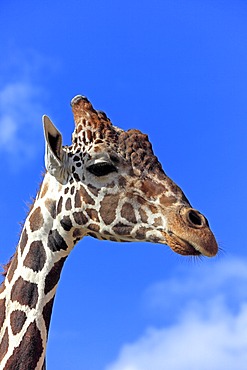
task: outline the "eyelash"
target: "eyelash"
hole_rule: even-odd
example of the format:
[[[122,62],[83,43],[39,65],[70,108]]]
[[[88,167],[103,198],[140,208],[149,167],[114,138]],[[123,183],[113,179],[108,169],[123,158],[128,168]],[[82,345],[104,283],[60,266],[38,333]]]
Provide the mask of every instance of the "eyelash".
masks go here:
[[[88,171],[94,175],[98,177],[103,176],[109,175],[108,174],[113,172],[117,172],[117,169],[113,164],[105,162],[100,162],[102,163],[93,164],[88,167],[87,168]]]

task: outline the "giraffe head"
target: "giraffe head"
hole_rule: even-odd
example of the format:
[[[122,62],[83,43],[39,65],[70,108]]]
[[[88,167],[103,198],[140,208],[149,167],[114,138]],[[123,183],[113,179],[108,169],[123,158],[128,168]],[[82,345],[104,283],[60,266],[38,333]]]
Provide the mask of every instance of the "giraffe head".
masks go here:
[[[123,241],[144,241],[167,244],[176,252],[183,255],[197,255],[214,256],[218,250],[217,243],[206,219],[203,215],[192,207],[180,188],[165,174],[160,163],[154,154],[147,136],[139,131],[133,129],[125,131],[114,126],[103,112],[95,110],[87,99],[82,96],[76,96],[71,102],[75,123],[71,146],[62,146],[62,136],[47,116],[43,117],[46,142],[46,168],[50,177],[60,183],[60,190],[63,194],[58,202],[57,213],[61,213],[61,226],[70,233],[74,244],[84,236],[89,235],[102,240]]]

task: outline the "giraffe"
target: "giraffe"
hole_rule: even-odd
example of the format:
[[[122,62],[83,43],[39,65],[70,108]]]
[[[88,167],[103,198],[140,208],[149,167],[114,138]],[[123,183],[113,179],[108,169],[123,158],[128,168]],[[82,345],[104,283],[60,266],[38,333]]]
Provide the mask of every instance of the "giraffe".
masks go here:
[[[169,245],[174,252],[183,255],[202,255],[210,257],[215,256],[218,250],[217,243],[206,218],[198,211],[193,209],[182,191],[164,172],[161,165],[153,152],[148,136],[135,129],[125,131],[113,125],[104,112],[95,110],[86,97],[78,95],[71,100],[75,124],[75,129],[72,135],[72,146],[62,146],[62,135],[47,116],[43,116],[44,132],[46,144],[45,160],[46,172],[36,198],[24,224],[16,252],[5,269],[5,278],[0,287],[0,370],[45,370],[45,353],[51,315],[56,290],[64,263],[75,244],[85,236],[91,236],[98,239],[121,242],[142,241],[165,244]]]

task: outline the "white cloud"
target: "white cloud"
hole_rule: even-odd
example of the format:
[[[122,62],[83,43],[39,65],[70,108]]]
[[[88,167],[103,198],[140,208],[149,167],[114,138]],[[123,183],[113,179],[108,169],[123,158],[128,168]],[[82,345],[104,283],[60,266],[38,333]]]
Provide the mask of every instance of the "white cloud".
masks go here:
[[[235,369],[242,370],[246,369],[247,357],[247,296],[246,292],[247,274],[247,262],[236,259],[230,259],[225,261],[218,261],[214,266],[206,267],[201,266],[187,278],[180,274],[178,278],[156,284],[148,289],[145,299],[150,301],[153,312],[165,315],[171,314],[172,320],[161,328],[147,328],[144,334],[133,343],[124,344],[115,362],[105,368],[108,370],[210,370],[230,370]],[[176,307],[173,313],[171,307]]]
[[[41,127],[41,107],[38,102],[40,93],[38,88],[31,85],[28,81],[24,81],[6,84],[0,91],[0,151],[3,152],[10,161],[20,165],[24,161],[30,160],[36,153],[37,149],[35,142],[42,131],[38,125],[39,122]]]
[[[44,111],[43,106],[44,96],[48,97],[42,86],[42,80],[47,78],[47,71],[52,70],[54,64],[47,58],[43,58],[33,51],[25,54],[17,52],[14,59],[12,54],[6,57],[8,59],[0,62],[0,71],[4,77],[0,84],[0,154],[3,160],[7,162],[8,167],[16,170],[24,164],[29,162],[34,159],[39,152],[43,150],[43,146],[37,145],[37,141],[42,140],[42,125],[41,118]]]
[[[181,315],[185,307],[190,308],[199,305],[201,310],[207,315],[208,308],[211,304],[212,300],[222,301],[223,305],[234,311],[238,308],[240,302],[247,301],[247,291],[245,288],[247,285],[247,261],[235,258],[226,258],[225,260],[217,261],[212,264],[202,264],[196,268],[193,268],[191,274],[188,273],[188,269],[181,268],[177,272],[178,277],[174,277],[165,281],[159,282],[148,288],[144,296],[145,303],[154,313],[169,314],[170,318],[175,318]]]

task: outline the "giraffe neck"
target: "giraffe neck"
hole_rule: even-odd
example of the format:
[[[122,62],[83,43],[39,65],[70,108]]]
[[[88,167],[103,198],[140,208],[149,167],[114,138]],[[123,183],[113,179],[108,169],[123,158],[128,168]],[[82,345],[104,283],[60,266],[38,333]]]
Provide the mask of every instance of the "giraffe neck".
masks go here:
[[[62,268],[67,257],[77,240],[73,235],[71,223],[61,210],[67,206],[61,202],[52,200],[57,198],[57,194],[63,190],[61,185],[53,179],[50,175],[46,175],[38,195],[26,220],[16,252],[8,269],[7,275],[1,287],[0,296],[0,370],[10,369],[21,370],[27,369],[34,370],[44,369],[44,364],[46,345],[52,309],[57,286]],[[60,212],[64,215],[60,217]]]

